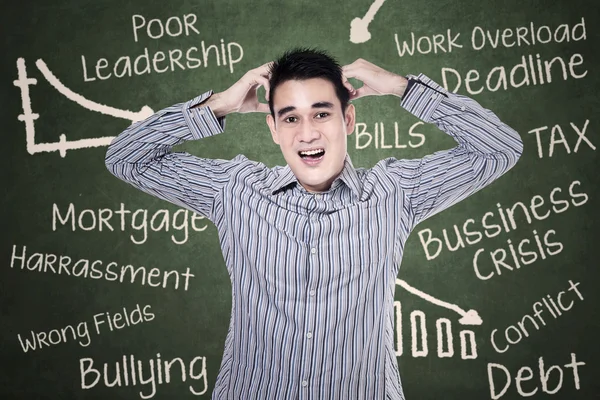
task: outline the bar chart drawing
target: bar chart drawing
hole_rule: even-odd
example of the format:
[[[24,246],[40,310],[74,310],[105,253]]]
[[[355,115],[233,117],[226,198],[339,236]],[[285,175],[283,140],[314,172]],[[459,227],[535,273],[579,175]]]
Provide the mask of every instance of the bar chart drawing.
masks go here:
[[[430,345],[428,339],[428,323],[426,315],[423,311],[417,310],[412,311],[409,315],[408,322],[410,333],[408,337],[404,337],[404,323],[403,318],[402,305],[400,301],[394,301],[395,356],[399,357],[405,354],[404,349],[405,341],[410,341],[410,355],[415,358],[426,357],[430,354]],[[439,318],[435,320],[435,331],[434,335],[436,343],[436,354],[438,358],[450,358],[455,356],[454,333],[452,327],[452,321],[447,318]],[[461,329],[458,333],[460,353],[460,358],[465,360],[477,358],[477,347],[474,330],[469,329]]]
[[[103,137],[74,140],[67,140],[64,133],[59,135],[59,141],[52,143],[35,143],[35,122],[41,115],[33,112],[29,87],[37,84],[37,79],[28,77],[24,58],[17,58],[17,79],[12,83],[19,88],[21,92],[22,114],[18,115],[18,120],[25,123],[26,139],[26,148],[28,153],[32,155],[37,153],[58,151],[61,157],[65,158],[67,150],[71,150],[107,146],[115,137]],[[138,112],[120,109],[92,101],[66,87],[50,70],[42,59],[36,60],[36,66],[48,83],[61,94],[86,109],[114,117],[128,120],[132,123],[143,120],[155,112],[145,104]]]
[[[453,330],[452,320],[444,317],[429,321],[426,314],[420,310],[414,310],[405,318],[400,301],[394,301],[395,355],[399,357],[405,354],[405,343],[410,341],[410,348],[408,354],[416,358],[430,356],[430,337],[435,337],[435,355],[439,358],[450,358],[455,356],[455,334]],[[396,284],[431,303],[458,313],[461,317],[458,321],[458,344],[460,351],[460,358],[466,360],[477,358],[477,345],[474,331],[470,329],[462,329],[463,326],[481,325],[482,321],[478,314],[475,310],[466,311],[455,305],[435,298],[409,285],[404,281],[397,279]],[[428,327],[434,329],[434,335],[428,335]],[[408,336],[403,335],[406,331]]]

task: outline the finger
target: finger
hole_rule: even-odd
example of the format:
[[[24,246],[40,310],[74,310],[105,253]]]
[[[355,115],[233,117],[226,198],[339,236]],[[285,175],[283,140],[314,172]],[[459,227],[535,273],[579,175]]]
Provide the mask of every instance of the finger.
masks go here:
[[[270,95],[269,91],[270,87],[269,80],[265,77],[261,75],[260,75],[256,77],[256,81],[258,85],[257,88],[261,86],[265,89],[265,97],[268,102],[269,99],[269,95]]]
[[[353,86],[348,80],[348,79],[344,74],[342,77],[342,82],[344,86],[348,91],[350,94],[351,99],[354,94],[355,94],[356,90]]]
[[[347,65],[342,67],[342,73],[344,77],[344,79],[353,78],[355,78],[355,76],[352,71],[353,71],[351,67]]]
[[[268,62],[259,67],[254,70],[256,74],[266,78],[266,79],[270,79],[272,66],[273,62]]]
[[[351,101],[365,96],[364,92],[361,87],[350,94],[350,99]]]
[[[357,89],[351,88],[350,87],[349,92],[350,100],[352,100],[356,98],[357,94]]]
[[[342,72],[343,72],[345,76],[347,72],[351,69],[352,65],[353,64],[347,64],[343,66],[342,67]]]
[[[376,94],[376,93],[373,89],[366,85],[363,85],[363,86],[356,90],[353,96],[351,96],[351,100],[354,100],[359,98]]]
[[[269,92],[270,87],[269,82],[271,75],[271,67],[274,62],[268,62],[259,67],[252,70],[253,74],[252,77],[254,82],[261,86],[265,88],[266,93],[266,97],[268,100]]]
[[[349,78],[353,78],[358,80],[362,82],[370,82],[374,78],[374,74],[377,74],[381,69],[373,64],[363,59],[359,59],[350,64],[346,65],[342,67],[343,74]]]
[[[357,78],[360,73],[360,59],[359,59],[350,64],[345,65],[342,67],[342,71],[344,75],[350,78]]]
[[[255,85],[253,84],[258,83],[261,78],[269,79],[271,74],[270,71],[270,67],[272,63],[266,63],[261,66],[248,71],[247,72],[242,79],[250,85]]]
[[[258,68],[264,69],[270,72],[271,69],[273,64],[273,61],[270,61],[264,64],[260,67]]]

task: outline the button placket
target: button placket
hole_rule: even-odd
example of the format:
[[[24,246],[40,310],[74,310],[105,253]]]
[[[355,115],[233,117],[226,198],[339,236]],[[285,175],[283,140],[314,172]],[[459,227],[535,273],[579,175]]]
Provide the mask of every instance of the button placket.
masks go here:
[[[315,280],[318,275],[320,252],[318,244],[314,238],[319,237],[321,227],[318,221],[318,213],[313,210],[309,218],[310,223],[310,229],[311,239],[307,247],[308,252],[307,275],[307,283],[304,301],[305,310],[303,326],[298,328],[304,333],[301,337],[303,342],[303,349],[302,366],[300,370],[301,386],[302,390],[307,390],[310,379],[310,370],[313,360],[314,322],[316,314],[314,297],[316,293],[314,284]],[[320,195],[314,194],[315,203]]]

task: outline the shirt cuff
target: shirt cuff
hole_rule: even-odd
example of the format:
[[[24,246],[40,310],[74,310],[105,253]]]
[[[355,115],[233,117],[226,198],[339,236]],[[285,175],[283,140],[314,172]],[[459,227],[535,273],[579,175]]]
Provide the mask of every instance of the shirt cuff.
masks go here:
[[[431,118],[438,106],[443,99],[448,97],[448,93],[446,89],[436,83],[425,75],[421,74],[417,76],[411,75],[407,76],[408,82],[407,87],[401,101],[401,106],[420,119],[426,122],[431,122]]]
[[[213,92],[214,91],[210,90],[184,103],[182,106],[182,112],[185,121],[194,139],[199,139],[223,133],[225,128],[225,116],[217,118],[209,106],[201,107],[194,107],[202,103],[212,96]]]
[[[403,94],[401,97],[402,100],[409,95],[410,92],[414,85],[417,81],[416,80],[411,78],[411,75],[409,75],[405,77],[407,80],[407,85]]]

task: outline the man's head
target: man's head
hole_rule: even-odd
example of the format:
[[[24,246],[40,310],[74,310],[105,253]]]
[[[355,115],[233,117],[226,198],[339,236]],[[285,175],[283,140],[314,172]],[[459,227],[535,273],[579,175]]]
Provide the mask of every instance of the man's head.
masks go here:
[[[326,191],[343,169],[347,149],[346,138],[354,129],[355,113],[353,105],[349,104],[349,91],[344,85],[341,67],[333,58],[321,51],[306,49],[288,51],[271,65],[269,106],[271,113],[266,117],[274,142],[280,145],[284,157],[300,183],[309,191]]]

